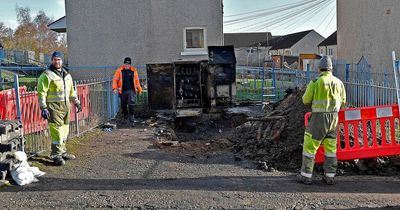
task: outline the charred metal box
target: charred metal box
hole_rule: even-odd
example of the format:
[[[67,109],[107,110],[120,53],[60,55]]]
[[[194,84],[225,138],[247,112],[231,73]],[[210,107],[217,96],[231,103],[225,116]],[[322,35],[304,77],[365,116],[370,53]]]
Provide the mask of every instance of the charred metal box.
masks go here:
[[[149,109],[175,112],[177,116],[195,116],[201,114],[203,110],[209,110],[213,108],[223,108],[231,106],[236,92],[235,86],[236,74],[236,60],[233,46],[210,46],[208,49],[209,60],[187,61],[175,61],[171,63],[157,64],[147,64],[148,94]]]
[[[222,108],[227,107],[232,105],[234,97],[236,94],[236,59],[233,46],[209,46],[208,49],[208,55],[209,57],[207,70],[203,76],[205,83],[205,92],[204,96],[205,106],[209,108]]]
[[[199,115],[202,110],[202,91],[201,70],[205,63],[201,61],[176,61],[172,63],[156,64],[149,64],[146,66],[147,70],[148,86],[148,98],[150,109],[157,110],[171,111],[175,112],[177,116],[190,116]]]
[[[146,65],[147,73],[148,98],[149,107],[154,110],[172,110],[176,108],[175,93],[175,82],[174,69],[172,63],[165,63],[163,64],[150,64]]]
[[[174,68],[175,72],[175,90],[176,96],[175,98],[177,103],[176,108],[202,108],[202,101],[201,78],[201,65],[202,67],[201,61],[178,61],[173,63]]]

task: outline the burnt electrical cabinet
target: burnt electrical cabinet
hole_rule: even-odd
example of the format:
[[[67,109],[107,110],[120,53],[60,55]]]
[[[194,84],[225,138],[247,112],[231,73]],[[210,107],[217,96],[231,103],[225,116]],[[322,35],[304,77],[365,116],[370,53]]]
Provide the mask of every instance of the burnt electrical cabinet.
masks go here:
[[[233,105],[233,101],[236,94],[236,59],[233,46],[210,46],[208,49],[208,55],[209,57],[207,71],[203,75],[205,83],[205,93],[203,97],[205,102],[204,106],[207,108],[211,108],[211,111],[216,108],[224,108],[229,107]]]
[[[173,112],[178,116],[194,116],[199,115],[202,111],[202,85],[201,76],[202,66],[206,66],[203,61],[174,61],[176,62],[165,64],[147,64],[147,71],[149,96],[149,105],[152,110],[161,110],[167,112]]]
[[[195,116],[201,114],[203,111],[218,110],[213,108],[225,108],[231,106],[236,92],[235,86],[236,74],[236,61],[233,46],[217,46],[208,48],[209,60],[187,61],[175,61],[170,63],[158,64],[147,64],[148,93],[149,109],[167,112],[173,112],[178,117]]]
[[[172,110],[176,109],[176,103],[174,99],[175,97],[175,76],[173,65],[170,63],[165,63],[163,64],[150,64],[146,65],[147,73],[148,98],[149,107],[154,110]]]

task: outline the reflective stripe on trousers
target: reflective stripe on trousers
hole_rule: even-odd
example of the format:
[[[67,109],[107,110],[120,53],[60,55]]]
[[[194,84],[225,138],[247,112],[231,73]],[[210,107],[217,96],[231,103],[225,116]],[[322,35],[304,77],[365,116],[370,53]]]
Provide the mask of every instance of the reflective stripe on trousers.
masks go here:
[[[54,155],[60,155],[66,152],[66,140],[68,136],[69,131],[69,127],[68,123],[67,125],[58,126],[54,123],[49,123],[50,136],[52,141],[52,149],[51,154]]]

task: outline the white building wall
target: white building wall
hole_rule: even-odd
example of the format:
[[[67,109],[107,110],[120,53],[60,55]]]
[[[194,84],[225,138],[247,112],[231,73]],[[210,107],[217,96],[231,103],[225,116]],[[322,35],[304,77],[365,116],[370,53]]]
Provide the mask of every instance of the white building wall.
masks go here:
[[[182,58],[186,60],[207,58],[207,54],[196,56],[181,55],[184,50],[184,27],[204,27],[206,31],[207,46],[223,45],[223,17],[221,0],[137,0],[65,0],[66,9],[69,59],[69,66],[110,66],[121,65],[125,56],[132,57],[134,64],[140,64],[169,62]]]
[[[396,51],[399,58],[400,56],[400,0],[337,0],[337,20],[338,60],[345,60],[350,63],[357,63],[363,55],[371,65],[372,71],[376,72],[383,71],[391,71],[392,67],[391,56],[391,51]]]
[[[292,55],[298,56],[301,53],[313,53],[318,54],[318,44],[322,42],[325,38],[316,32],[314,31],[312,31],[309,33],[298,42],[296,44],[291,47]]]

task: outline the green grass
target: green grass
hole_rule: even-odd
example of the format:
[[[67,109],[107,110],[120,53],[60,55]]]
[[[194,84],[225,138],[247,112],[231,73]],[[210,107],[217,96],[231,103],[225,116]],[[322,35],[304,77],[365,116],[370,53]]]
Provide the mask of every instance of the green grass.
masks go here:
[[[237,83],[236,90],[236,99],[239,100],[261,100],[262,89],[263,81],[260,79],[237,79],[236,82]],[[276,87],[277,87],[276,94],[276,99],[278,99],[279,100],[283,98],[285,94],[284,90],[288,87],[292,86],[294,82],[286,81],[275,81],[277,82]],[[270,79],[266,79],[264,83],[264,87],[272,87],[272,80]],[[272,94],[272,89],[266,89],[263,94]],[[267,97],[263,99],[265,100],[272,99]]]

